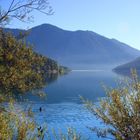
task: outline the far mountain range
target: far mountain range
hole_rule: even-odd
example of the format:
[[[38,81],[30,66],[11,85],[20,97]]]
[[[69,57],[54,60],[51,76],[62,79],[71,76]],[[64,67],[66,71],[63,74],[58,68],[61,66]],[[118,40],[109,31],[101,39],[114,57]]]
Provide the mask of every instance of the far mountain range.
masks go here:
[[[137,58],[129,62],[118,66],[113,69],[113,71],[114,71],[120,74],[125,75],[130,75],[132,71],[133,70],[137,70],[138,75],[140,75],[140,57]]]
[[[43,24],[32,28],[28,30],[14,29],[10,29],[8,28],[4,30],[12,32],[16,37],[21,32],[25,32],[25,31],[29,32],[29,34],[26,38],[26,42],[27,41],[34,46],[35,51],[41,54],[49,57],[55,60],[60,64],[71,68],[72,69],[91,69],[108,68],[112,68],[118,65],[131,61],[136,58],[140,56],[140,51],[136,49],[135,49],[130,46],[115,39],[110,39],[101,35],[98,34],[92,31],[81,31],[83,30],[72,31],[64,30],[60,28],[53,25],[47,24]]]

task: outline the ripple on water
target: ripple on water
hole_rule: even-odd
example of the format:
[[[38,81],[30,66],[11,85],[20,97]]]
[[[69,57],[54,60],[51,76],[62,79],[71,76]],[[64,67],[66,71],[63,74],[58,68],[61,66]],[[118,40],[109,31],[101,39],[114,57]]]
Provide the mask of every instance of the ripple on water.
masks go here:
[[[68,103],[54,104],[36,103],[32,103],[31,105],[33,110],[35,119],[39,125],[40,125],[44,124],[44,120],[47,125],[50,131],[51,131],[52,128],[56,130],[56,132],[61,130],[61,131],[65,133],[67,129],[67,128],[71,127],[74,128],[80,133],[84,136],[89,138],[92,140],[101,140],[92,132],[87,128],[87,126],[90,127],[96,127],[94,126],[104,127],[103,124],[92,115],[89,111],[85,109],[83,105],[74,103]],[[24,103],[20,105],[26,107],[28,103]],[[39,108],[42,107],[42,112],[39,111]],[[20,107],[19,107],[17,108],[22,108]],[[29,106],[29,103],[28,104]]]
[[[45,121],[43,120],[45,120],[48,126],[48,127],[53,128],[57,131],[58,130],[64,131],[65,132],[68,127],[72,127],[76,129],[77,131],[81,133],[85,136],[87,137],[91,137],[95,139],[95,140],[98,139],[96,135],[92,133],[88,128],[87,130],[87,126],[91,127],[100,126],[98,127],[103,127],[103,124],[93,116],[90,112],[85,109],[83,105],[79,104],[71,103],[62,103],[60,104],[35,104],[33,107],[33,111],[35,111],[35,117],[38,123],[41,124]],[[43,109],[43,111],[41,112],[36,112],[37,110],[41,105]]]

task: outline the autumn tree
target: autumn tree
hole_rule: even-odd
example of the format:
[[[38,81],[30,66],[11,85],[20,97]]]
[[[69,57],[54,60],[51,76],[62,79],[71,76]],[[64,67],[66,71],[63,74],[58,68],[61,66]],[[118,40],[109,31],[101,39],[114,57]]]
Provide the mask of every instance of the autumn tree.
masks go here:
[[[18,92],[25,92],[35,88],[40,87],[43,83],[44,82],[43,75],[42,70],[43,66],[45,66],[45,62],[48,60],[42,56],[37,54],[33,51],[31,47],[24,42],[20,40],[19,41],[10,34],[8,33],[4,33],[1,29],[0,36],[0,88],[1,92],[6,93],[13,92],[11,93]],[[46,71],[43,71],[45,73],[47,73],[47,69]]]
[[[31,17],[33,16],[29,15],[35,10],[46,15],[49,15],[53,14],[52,8],[47,0],[11,0],[11,1],[7,10],[3,9],[0,7],[0,56],[0,90],[2,93],[15,92],[25,92],[35,88],[41,87],[44,81],[44,77],[48,71],[52,70],[52,66],[53,64],[57,65],[58,64],[54,61],[36,53],[33,51],[32,47],[23,40],[18,40],[17,38],[13,37],[11,33],[7,33],[2,29],[3,25],[7,25],[11,20],[16,19],[17,19],[21,21],[31,21]],[[50,66],[49,70],[47,68]]]
[[[92,131],[97,132],[98,136],[114,140],[140,140],[140,81],[137,75],[135,70],[134,72],[133,70],[131,79],[125,80],[126,81],[122,82],[118,88],[108,89],[106,90],[107,94],[107,97],[102,99],[99,101],[99,105],[93,103],[93,102],[87,100],[83,100],[87,108],[98,118],[102,121],[103,121],[107,128],[103,129],[94,127],[95,128],[90,128]]]
[[[30,107],[27,111],[17,110],[14,105],[15,100],[12,95],[15,93],[24,93],[33,89],[42,87],[44,85],[48,72],[55,70],[58,72],[63,70],[63,68],[58,66],[57,62],[41,55],[33,51],[32,46],[28,44],[22,39],[17,40],[13,35],[4,31],[2,27],[6,25],[13,19],[17,19],[21,21],[31,21],[32,17],[30,13],[35,10],[44,14],[49,15],[53,14],[52,8],[49,6],[49,2],[46,0],[12,0],[9,6],[8,10],[5,10],[0,7],[0,139],[3,140],[43,140],[46,132],[48,134],[47,130],[43,127],[37,125],[33,117],[33,113]],[[56,139],[63,139],[80,140],[80,135],[76,134],[73,130],[69,129],[67,136],[61,133],[53,138]],[[8,105],[3,104],[5,101]],[[50,139],[49,135],[47,139]]]
[[[32,50],[32,47],[22,40],[18,40],[10,34],[4,32],[2,27],[8,24],[11,20],[15,18],[21,21],[30,21],[30,17],[29,14],[34,10],[38,11],[45,14],[50,14],[52,10],[48,7],[49,3],[45,0],[24,0],[20,1],[12,0],[9,6],[8,10],[5,10],[0,7],[0,123],[0,139],[3,140],[17,139],[20,140],[30,139],[35,140],[43,138],[43,134],[42,129],[37,131],[37,126],[33,119],[28,119],[31,111],[26,112],[20,111],[18,113],[14,106],[14,99],[10,95],[15,92],[22,93],[35,88],[42,86],[43,82],[44,82],[43,75],[45,71],[41,71],[46,62],[47,58],[44,57],[36,53]],[[6,101],[10,105],[6,107],[2,103]],[[44,12],[47,7],[49,10],[48,12]]]

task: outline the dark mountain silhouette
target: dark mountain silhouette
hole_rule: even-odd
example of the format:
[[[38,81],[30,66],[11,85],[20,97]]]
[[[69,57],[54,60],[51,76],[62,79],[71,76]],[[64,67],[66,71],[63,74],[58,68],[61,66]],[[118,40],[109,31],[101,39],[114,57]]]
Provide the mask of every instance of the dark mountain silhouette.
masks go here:
[[[97,68],[105,66],[112,66],[124,63],[134,59],[135,58],[139,56],[140,56],[140,51],[137,50],[125,44],[114,39],[110,39],[100,35],[91,31],[84,31],[80,30],[76,31],[70,31],[64,30],[52,25],[48,24],[44,24],[37,26],[28,30],[29,34],[26,38],[27,41],[34,45],[34,49],[41,54],[45,55],[53,59],[57,60],[60,64],[73,68]],[[7,29],[5,30],[13,32],[17,37],[18,33],[18,32],[22,31],[24,32],[26,30],[11,29]]]
[[[138,74],[140,74],[140,57],[139,57],[134,60],[122,65],[120,65],[113,69],[113,71],[115,71],[116,72],[125,75],[123,74],[127,75],[125,74],[129,75],[128,74],[130,75],[131,71],[135,69],[137,70]]]

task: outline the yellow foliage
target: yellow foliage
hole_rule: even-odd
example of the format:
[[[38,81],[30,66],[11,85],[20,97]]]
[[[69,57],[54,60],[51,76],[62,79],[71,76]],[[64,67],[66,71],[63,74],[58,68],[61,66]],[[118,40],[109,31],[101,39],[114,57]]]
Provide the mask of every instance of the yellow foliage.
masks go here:
[[[120,87],[108,90],[107,91],[107,97],[102,99],[99,101],[99,105],[96,105],[90,101],[86,100],[83,100],[87,108],[95,115],[104,122],[107,127],[106,129],[93,128],[89,128],[96,132],[99,136],[103,137],[107,137],[108,135],[109,134],[113,136],[116,140],[140,140],[140,81],[137,75],[135,70],[134,72],[133,70],[131,79],[125,80],[125,83],[121,82]]]

